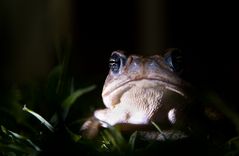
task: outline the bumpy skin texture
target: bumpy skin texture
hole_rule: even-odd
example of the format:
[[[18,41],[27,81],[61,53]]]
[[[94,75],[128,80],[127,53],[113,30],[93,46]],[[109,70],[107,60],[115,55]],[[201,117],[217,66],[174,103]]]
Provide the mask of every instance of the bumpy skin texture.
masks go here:
[[[173,125],[183,120],[183,113],[187,97],[183,89],[188,86],[170,67],[162,56],[157,55],[146,57],[132,55],[127,57],[122,51],[116,51],[111,54],[117,55],[125,60],[120,66],[117,72],[110,70],[105,82],[102,93],[103,100],[106,107],[105,109],[97,110],[94,113],[94,117],[101,121],[102,126],[105,127],[126,123],[133,124],[141,124],[146,125],[151,123],[151,121],[161,124]]]

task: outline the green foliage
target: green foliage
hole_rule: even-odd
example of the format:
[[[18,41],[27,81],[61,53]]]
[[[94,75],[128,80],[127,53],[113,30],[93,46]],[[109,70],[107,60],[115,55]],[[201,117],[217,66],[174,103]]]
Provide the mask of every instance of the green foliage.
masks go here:
[[[84,153],[88,155],[151,155],[156,152],[162,155],[169,153],[168,155],[178,153],[178,150],[183,149],[183,153],[187,150],[192,148],[194,150],[193,154],[199,155],[204,153],[214,155],[218,154],[229,155],[237,155],[239,152],[239,137],[235,136],[221,144],[212,145],[209,139],[202,140],[178,141],[174,142],[168,141],[162,142],[141,140],[137,131],[125,136],[117,127],[111,127],[100,130],[99,134],[96,139],[90,140],[86,139],[78,132],[85,118],[82,114],[73,115],[81,109],[84,111],[91,111],[88,107],[101,103],[95,99],[95,103],[89,103],[88,99],[80,101],[86,95],[92,93],[96,86],[92,85],[76,89],[72,78],[69,78],[65,73],[62,66],[57,66],[49,75],[47,82],[32,82],[26,85],[20,86],[13,86],[2,89],[0,112],[0,123],[1,127],[0,134],[0,155],[30,155],[34,156],[41,155],[46,155],[50,153],[60,153],[64,154],[79,153]],[[238,127],[238,115],[232,110],[226,107],[225,103],[217,96],[212,93],[208,93],[202,101],[210,102],[214,104],[233,122],[236,127]],[[155,128],[158,132],[162,133],[161,129],[156,123],[152,122]]]
[[[95,89],[95,85],[75,90],[71,83],[66,91],[69,94],[60,100],[55,101],[58,106],[52,114],[40,110],[42,109],[37,110],[38,107],[34,106],[33,101],[37,101],[37,99],[33,100],[25,99],[23,91],[26,91],[24,89],[16,88],[11,88],[11,91],[8,91],[8,96],[6,96],[4,101],[11,105],[5,105],[1,107],[1,116],[5,116],[1,120],[0,143],[0,150],[2,155],[45,155],[53,152],[55,153],[60,152],[63,154],[67,154],[77,152],[82,152],[88,155],[143,155],[147,154],[151,155],[155,152],[160,152],[162,156],[166,152],[173,154],[178,152],[170,149],[180,149],[183,147],[186,149],[191,147],[186,143],[178,142],[174,143],[169,141],[162,142],[142,140],[138,137],[138,131],[134,132],[128,136],[123,134],[117,127],[110,127],[106,129],[100,130],[99,135],[94,140],[89,140],[82,137],[82,135],[71,126],[76,124],[79,128],[84,120],[82,115],[73,119],[75,120],[67,120],[67,119],[71,112],[75,112],[72,109],[83,95],[90,94]],[[205,147],[205,142],[193,141],[192,144],[197,144],[192,148],[195,148],[195,153],[203,153],[196,150],[203,151],[208,150],[211,155],[217,154],[221,152],[224,155],[237,155],[239,152],[239,140],[237,136],[232,138],[223,144],[218,152],[215,152],[215,146],[211,147],[206,145],[206,150]],[[161,132],[160,127],[153,122],[152,123],[157,131]],[[3,122],[6,117],[10,122]],[[27,100],[29,103],[29,107],[25,106]],[[47,99],[52,103],[55,99]],[[60,114],[56,111],[60,108]],[[80,116],[82,122],[78,122]],[[51,81],[55,84],[58,84],[54,81]],[[49,90],[45,92],[49,94]],[[36,90],[35,93],[40,94]],[[52,118],[55,118],[54,123]],[[50,80],[53,77],[49,77]],[[32,91],[33,89],[28,89]]]
[[[47,127],[50,131],[54,132],[54,127],[46,120],[41,116],[35,112],[27,108],[26,105],[24,105],[23,110],[24,111],[26,111],[34,116],[40,121],[41,121],[41,123]]]
[[[128,146],[127,143],[123,137],[118,129],[114,127],[109,127],[109,128],[103,131],[101,135],[102,135],[102,143],[100,147],[101,147],[101,150],[106,151],[115,151],[122,152],[122,153],[128,150]]]
[[[7,129],[3,126],[1,126],[1,129],[3,133],[6,137],[7,143],[8,145],[1,146],[7,148],[11,151],[13,149],[19,152],[27,153],[31,154],[33,153],[40,152],[41,150],[37,145],[33,143],[30,139],[26,138],[26,137],[14,132]]]
[[[134,152],[135,147],[135,143],[137,135],[137,131],[134,131],[136,132],[132,133],[131,137],[130,135],[129,144],[132,152],[133,150]]]
[[[2,95],[2,99],[3,105],[0,106],[1,117],[0,120],[1,127],[0,140],[0,153],[3,155],[38,155],[45,151],[50,151],[55,147],[44,147],[45,140],[58,144],[56,140],[57,134],[63,129],[58,125],[64,124],[65,119],[68,115],[70,108],[76,103],[77,99],[86,93],[91,91],[96,87],[93,85],[82,89],[74,90],[73,83],[66,88],[60,92],[59,89],[66,86],[62,79],[62,66],[58,66],[50,73],[46,90],[43,88],[38,89],[40,90],[35,90],[35,85],[38,86],[37,84],[28,84],[20,87],[16,86],[9,88],[6,87]],[[55,109],[50,118],[55,120],[50,121],[44,118],[45,114],[50,114],[47,109],[38,113],[33,110],[34,109],[41,108],[36,104],[43,101],[46,103],[52,103],[56,106]],[[66,130],[64,134],[69,137],[70,142],[78,143],[82,136],[73,132],[65,125],[63,128]],[[55,97],[61,96],[61,101]],[[29,108],[25,106],[29,104]],[[54,126],[50,124],[54,122]],[[60,116],[58,110],[61,110],[60,113]],[[37,118],[38,122],[35,120]],[[60,119],[64,119],[63,121]]]
[[[231,156],[238,155],[239,153],[239,136],[235,137],[234,137],[229,140],[226,144],[226,149],[228,150],[227,155],[233,155]]]
[[[61,106],[64,111],[63,114],[63,118],[65,119],[68,114],[69,110],[71,107],[80,96],[95,89],[95,86],[93,85],[86,88],[82,89],[80,89],[75,91],[62,102]]]

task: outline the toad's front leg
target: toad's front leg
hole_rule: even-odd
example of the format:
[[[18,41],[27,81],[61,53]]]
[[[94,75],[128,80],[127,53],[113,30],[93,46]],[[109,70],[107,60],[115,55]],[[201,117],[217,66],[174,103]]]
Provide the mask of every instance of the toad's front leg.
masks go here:
[[[94,113],[94,116],[101,121],[102,121],[102,126],[104,127],[108,127],[107,123],[108,124],[112,126],[116,124],[124,123],[139,124],[146,124],[149,122],[147,117],[144,112],[137,110],[132,109],[134,108],[129,109],[123,108],[125,107],[115,106],[117,107],[98,110],[97,109]]]

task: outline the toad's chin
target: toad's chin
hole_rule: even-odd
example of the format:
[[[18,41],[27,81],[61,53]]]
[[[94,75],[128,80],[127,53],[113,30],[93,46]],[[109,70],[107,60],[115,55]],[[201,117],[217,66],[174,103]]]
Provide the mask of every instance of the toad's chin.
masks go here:
[[[103,100],[106,107],[108,108],[112,108],[120,102],[120,99],[122,95],[133,87],[142,88],[161,88],[172,91],[185,97],[183,90],[179,89],[179,87],[175,85],[158,79],[142,78],[143,79],[131,80],[130,80],[120,84],[116,84],[118,85],[107,90],[105,89],[102,93]]]

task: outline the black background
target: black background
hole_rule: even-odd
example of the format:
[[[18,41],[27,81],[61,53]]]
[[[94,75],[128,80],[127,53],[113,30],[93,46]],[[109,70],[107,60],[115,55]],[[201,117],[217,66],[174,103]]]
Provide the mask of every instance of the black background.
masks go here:
[[[237,43],[238,38],[236,5],[226,2],[217,2],[191,1],[189,2],[168,0],[165,6],[167,22],[167,44],[159,49],[155,49],[154,52],[164,49],[174,47],[181,48],[184,54],[186,78],[191,83],[196,86],[201,86],[215,90],[223,97],[234,105],[236,100],[239,76],[238,71],[239,63],[237,59]],[[90,81],[102,87],[104,78],[107,74],[108,70],[108,66],[107,62],[111,52],[120,49],[132,53],[148,54],[153,52],[143,51],[137,43],[139,34],[138,27],[140,16],[138,10],[138,1],[95,1],[91,0],[87,1],[77,1],[72,1],[72,10],[70,11],[72,16],[72,48],[69,68],[73,76],[83,82]],[[7,20],[1,20],[0,33],[0,56],[2,80],[3,85],[8,79],[18,82],[18,76],[12,74],[8,74],[9,72],[18,73],[21,75],[22,71],[12,71],[9,67],[16,52],[8,53],[11,46],[11,34],[14,34],[5,22]],[[30,63],[24,70],[31,67]],[[56,57],[50,67],[55,63]],[[17,57],[18,61],[23,58]],[[46,78],[48,73],[43,76]],[[35,71],[39,70],[36,67]]]

